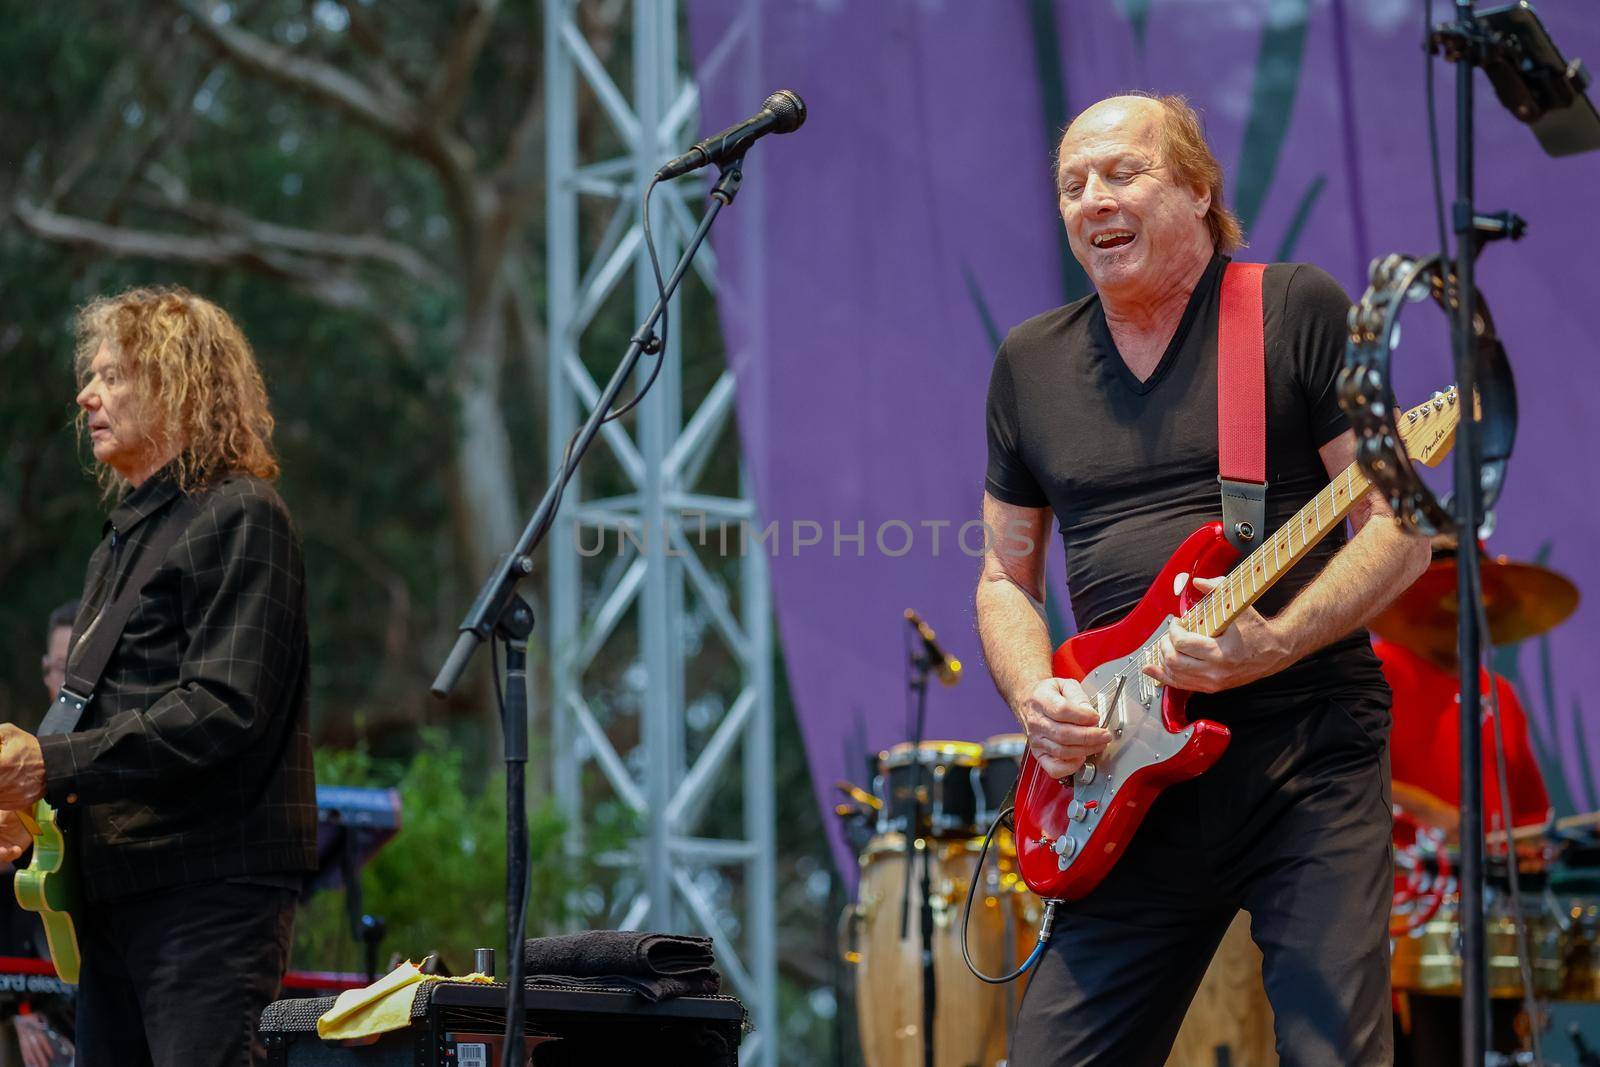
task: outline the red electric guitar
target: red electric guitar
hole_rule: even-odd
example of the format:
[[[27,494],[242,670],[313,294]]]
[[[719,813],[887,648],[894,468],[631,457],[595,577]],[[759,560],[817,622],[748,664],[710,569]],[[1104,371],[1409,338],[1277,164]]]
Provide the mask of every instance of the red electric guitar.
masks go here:
[[[1209,720],[1188,721],[1184,710],[1189,693],[1164,687],[1141,671],[1154,661],[1156,646],[1174,616],[1189,630],[1216,637],[1341,521],[1372,484],[1354,463],[1229,573],[1239,554],[1225,538],[1221,522],[1211,522],[1188,537],[1167,562],[1139,604],[1120,622],[1076,635],[1054,652],[1054,674],[1080,681],[1113,739],[1102,753],[1065,782],[1050,778],[1029,753],[1024,755],[1016,792],[1014,827],[1021,874],[1028,887],[1039,896],[1072,902],[1088,894],[1117,862],[1155,797],[1168,785],[1197,776],[1215,763],[1231,740],[1228,728]],[[1399,422],[1407,454],[1416,462],[1435,466],[1452,447],[1459,412],[1455,388],[1407,412]],[[1227,580],[1202,597],[1189,579],[1226,574]]]

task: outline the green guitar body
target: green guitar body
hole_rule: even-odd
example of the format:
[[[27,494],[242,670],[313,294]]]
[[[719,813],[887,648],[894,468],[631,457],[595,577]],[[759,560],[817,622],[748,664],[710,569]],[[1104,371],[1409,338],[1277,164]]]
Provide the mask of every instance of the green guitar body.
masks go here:
[[[34,807],[27,828],[34,837],[32,860],[27,868],[16,872],[14,884],[16,897],[21,907],[41,915],[51,957],[60,979],[70,984],[77,984],[80,971],[80,955],[72,914],[78,903],[78,890],[73,861],[58,823],[54,809],[42,799]],[[29,812],[18,812],[27,826]]]

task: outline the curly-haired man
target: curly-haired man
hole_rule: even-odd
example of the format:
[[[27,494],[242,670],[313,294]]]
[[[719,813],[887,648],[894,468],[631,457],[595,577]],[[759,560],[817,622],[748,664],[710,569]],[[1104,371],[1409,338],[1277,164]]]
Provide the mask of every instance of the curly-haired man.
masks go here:
[[[300,543],[285,506],[269,484],[277,475],[265,387],[250,345],[223,309],[180,288],[134,290],[90,303],[78,316],[79,417],[108,493],[120,493],[89,566],[67,667],[69,687],[95,631],[136,571],[150,576],[127,595],[137,596],[81,716],[67,731],[36,737],[4,723],[0,732],[0,859],[19,856],[28,839],[10,813],[45,797],[57,808],[78,863],[84,904],[75,916],[83,960],[76,1024],[80,1065],[234,1065],[252,1062],[255,1020],[278,988],[286,965],[297,889],[315,861],[315,804],[308,722],[306,595]]]

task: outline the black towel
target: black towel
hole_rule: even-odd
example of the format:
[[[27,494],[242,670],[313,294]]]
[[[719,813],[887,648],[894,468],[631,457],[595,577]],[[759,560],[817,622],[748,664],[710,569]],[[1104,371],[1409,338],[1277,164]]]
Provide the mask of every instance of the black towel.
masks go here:
[[[530,939],[524,943],[524,959],[529,973],[544,973],[581,977],[615,974],[646,978],[693,975],[714,968],[714,958],[710,938],[642,932],[596,930]]]
[[[712,996],[720,992],[720,975],[714,969],[691,977],[672,975],[653,978],[645,978],[616,974],[577,977],[549,974],[530,975],[527,980],[532,985],[557,986],[576,989],[621,989],[634,992],[652,1002],[680,996]]]
[[[564,980],[556,984],[611,986],[633,989],[652,1001],[684,995],[711,995],[720,991],[721,977],[715,967],[711,939],[686,935],[600,930],[530,939],[524,943],[525,966],[530,981],[550,977]]]

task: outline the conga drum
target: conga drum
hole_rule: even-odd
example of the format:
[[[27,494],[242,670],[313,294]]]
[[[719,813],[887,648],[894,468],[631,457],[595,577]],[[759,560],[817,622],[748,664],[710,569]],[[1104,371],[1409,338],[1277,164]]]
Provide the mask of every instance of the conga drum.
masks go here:
[[[878,828],[880,834],[968,838],[979,835],[978,810],[983,747],[977,743],[961,741],[924,741],[918,744],[903,741],[880,754],[880,783],[882,804]],[[920,825],[911,826],[919,808]]]
[[[1019,733],[992,736],[983,743],[978,818],[980,829],[985,831],[1004,806],[1019,776],[1021,761],[1027,747],[1026,735]]]
[[[847,908],[842,922],[845,957],[855,963],[856,1007],[866,1067],[923,1067],[920,905],[920,865],[924,846],[931,847],[930,894],[935,920],[933,951],[936,985],[934,1023],[935,1061],[938,1067],[995,1067],[1006,1055],[1008,1007],[1021,997],[1021,982],[999,987],[982,983],[966,969],[961,950],[962,912],[982,841],[917,841],[908,857],[903,835],[886,833],[873,841],[862,856],[857,903]],[[972,909],[968,941],[974,965],[993,976],[1016,968],[1033,942],[1037,924],[1027,919],[1031,896],[1021,889],[1013,870],[1003,870],[992,849],[988,866]],[[907,877],[911,880],[908,937],[901,939],[901,905]]]

